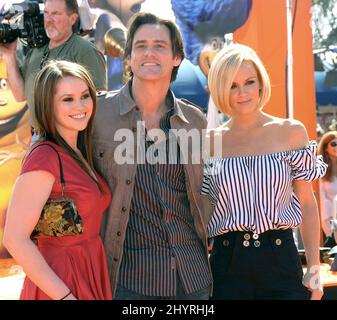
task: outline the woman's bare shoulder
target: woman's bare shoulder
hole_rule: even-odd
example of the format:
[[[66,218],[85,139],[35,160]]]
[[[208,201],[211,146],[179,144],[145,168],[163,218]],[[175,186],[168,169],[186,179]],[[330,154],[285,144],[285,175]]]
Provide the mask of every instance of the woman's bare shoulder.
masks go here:
[[[284,141],[290,150],[301,148],[307,145],[309,140],[308,135],[306,128],[303,123],[297,120],[293,119],[284,119],[275,117],[271,117],[271,121],[270,124],[273,131],[277,138]]]

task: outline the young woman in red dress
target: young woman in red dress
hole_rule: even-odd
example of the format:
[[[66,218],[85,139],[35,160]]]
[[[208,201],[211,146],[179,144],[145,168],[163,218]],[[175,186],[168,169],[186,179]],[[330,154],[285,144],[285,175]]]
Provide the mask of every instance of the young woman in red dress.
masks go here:
[[[80,299],[112,299],[105,253],[99,234],[101,221],[105,210],[108,206],[111,198],[109,188],[93,167],[91,137],[92,123],[96,108],[96,91],[88,72],[81,66],[74,63],[63,61],[54,61],[45,66],[36,76],[34,90],[34,102],[30,109],[34,128],[39,137],[38,141],[32,145],[24,160],[21,172],[16,182],[8,210],[3,243],[16,261],[23,267],[26,277],[20,299],[38,300],[51,299],[71,300]],[[83,221],[83,230],[81,234],[61,236],[38,236],[36,243],[29,238],[38,221],[43,207],[48,199],[59,199],[63,191],[60,181],[60,167],[58,155],[62,163],[66,196],[73,200]]]

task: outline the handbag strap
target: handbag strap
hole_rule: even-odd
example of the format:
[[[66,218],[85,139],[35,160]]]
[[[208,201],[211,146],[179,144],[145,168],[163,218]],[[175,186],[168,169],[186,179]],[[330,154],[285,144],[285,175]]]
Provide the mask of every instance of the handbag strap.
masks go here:
[[[47,143],[42,143],[40,144],[39,144],[33,148],[32,148],[30,152],[31,152],[37,148],[45,145],[51,147],[56,153],[58,157],[59,162],[60,174],[60,179],[62,190],[62,197],[64,197],[64,193],[65,183],[66,185],[63,173],[63,168],[61,159],[59,153],[56,149],[56,148],[51,145]]]

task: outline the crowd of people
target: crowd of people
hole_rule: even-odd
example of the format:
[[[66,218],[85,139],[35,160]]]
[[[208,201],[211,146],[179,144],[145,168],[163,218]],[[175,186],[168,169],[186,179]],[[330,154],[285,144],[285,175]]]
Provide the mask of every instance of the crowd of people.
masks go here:
[[[321,178],[322,203],[336,194],[337,158],[337,132],[332,132],[323,137],[317,151],[317,142],[309,140],[305,127],[300,121],[277,118],[263,111],[271,96],[271,85],[266,69],[254,50],[244,45],[234,44],[222,48],[212,63],[208,77],[210,94],[217,108],[229,119],[219,127],[206,133],[207,122],[202,110],[186,100],[176,98],[170,88],[185,54],[181,35],[175,23],[148,13],[137,13],[130,19],[123,54],[128,67],[128,80],[121,89],[97,97],[96,92],[106,88],[106,69],[103,55],[89,42],[73,33],[72,27],[78,18],[77,0],[46,0],[44,22],[49,42],[43,48],[29,50],[23,66],[19,66],[15,58],[16,43],[1,45],[0,50],[6,58],[10,85],[17,100],[28,100],[35,138],[23,161],[21,172],[16,182],[8,209],[3,242],[13,257],[24,269],[26,276],[20,299],[38,300],[43,299],[75,300],[80,299],[155,300],[262,299],[321,299],[323,291],[320,279],[320,217],[311,182]],[[39,235],[35,240],[31,236],[47,201],[64,197],[74,200],[83,225],[82,233],[70,235]],[[291,229],[300,226],[306,254],[307,270],[304,276]],[[329,234],[329,223],[332,217],[331,203],[324,206],[324,233]],[[51,224],[58,218],[56,209],[44,223]],[[210,238],[214,243],[209,253]]]

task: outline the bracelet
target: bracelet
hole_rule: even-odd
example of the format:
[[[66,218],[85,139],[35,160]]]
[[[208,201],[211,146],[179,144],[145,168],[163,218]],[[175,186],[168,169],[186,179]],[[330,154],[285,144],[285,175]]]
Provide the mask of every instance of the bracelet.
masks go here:
[[[69,291],[65,296],[58,300],[63,300],[71,294],[72,294],[71,290],[69,290]]]

